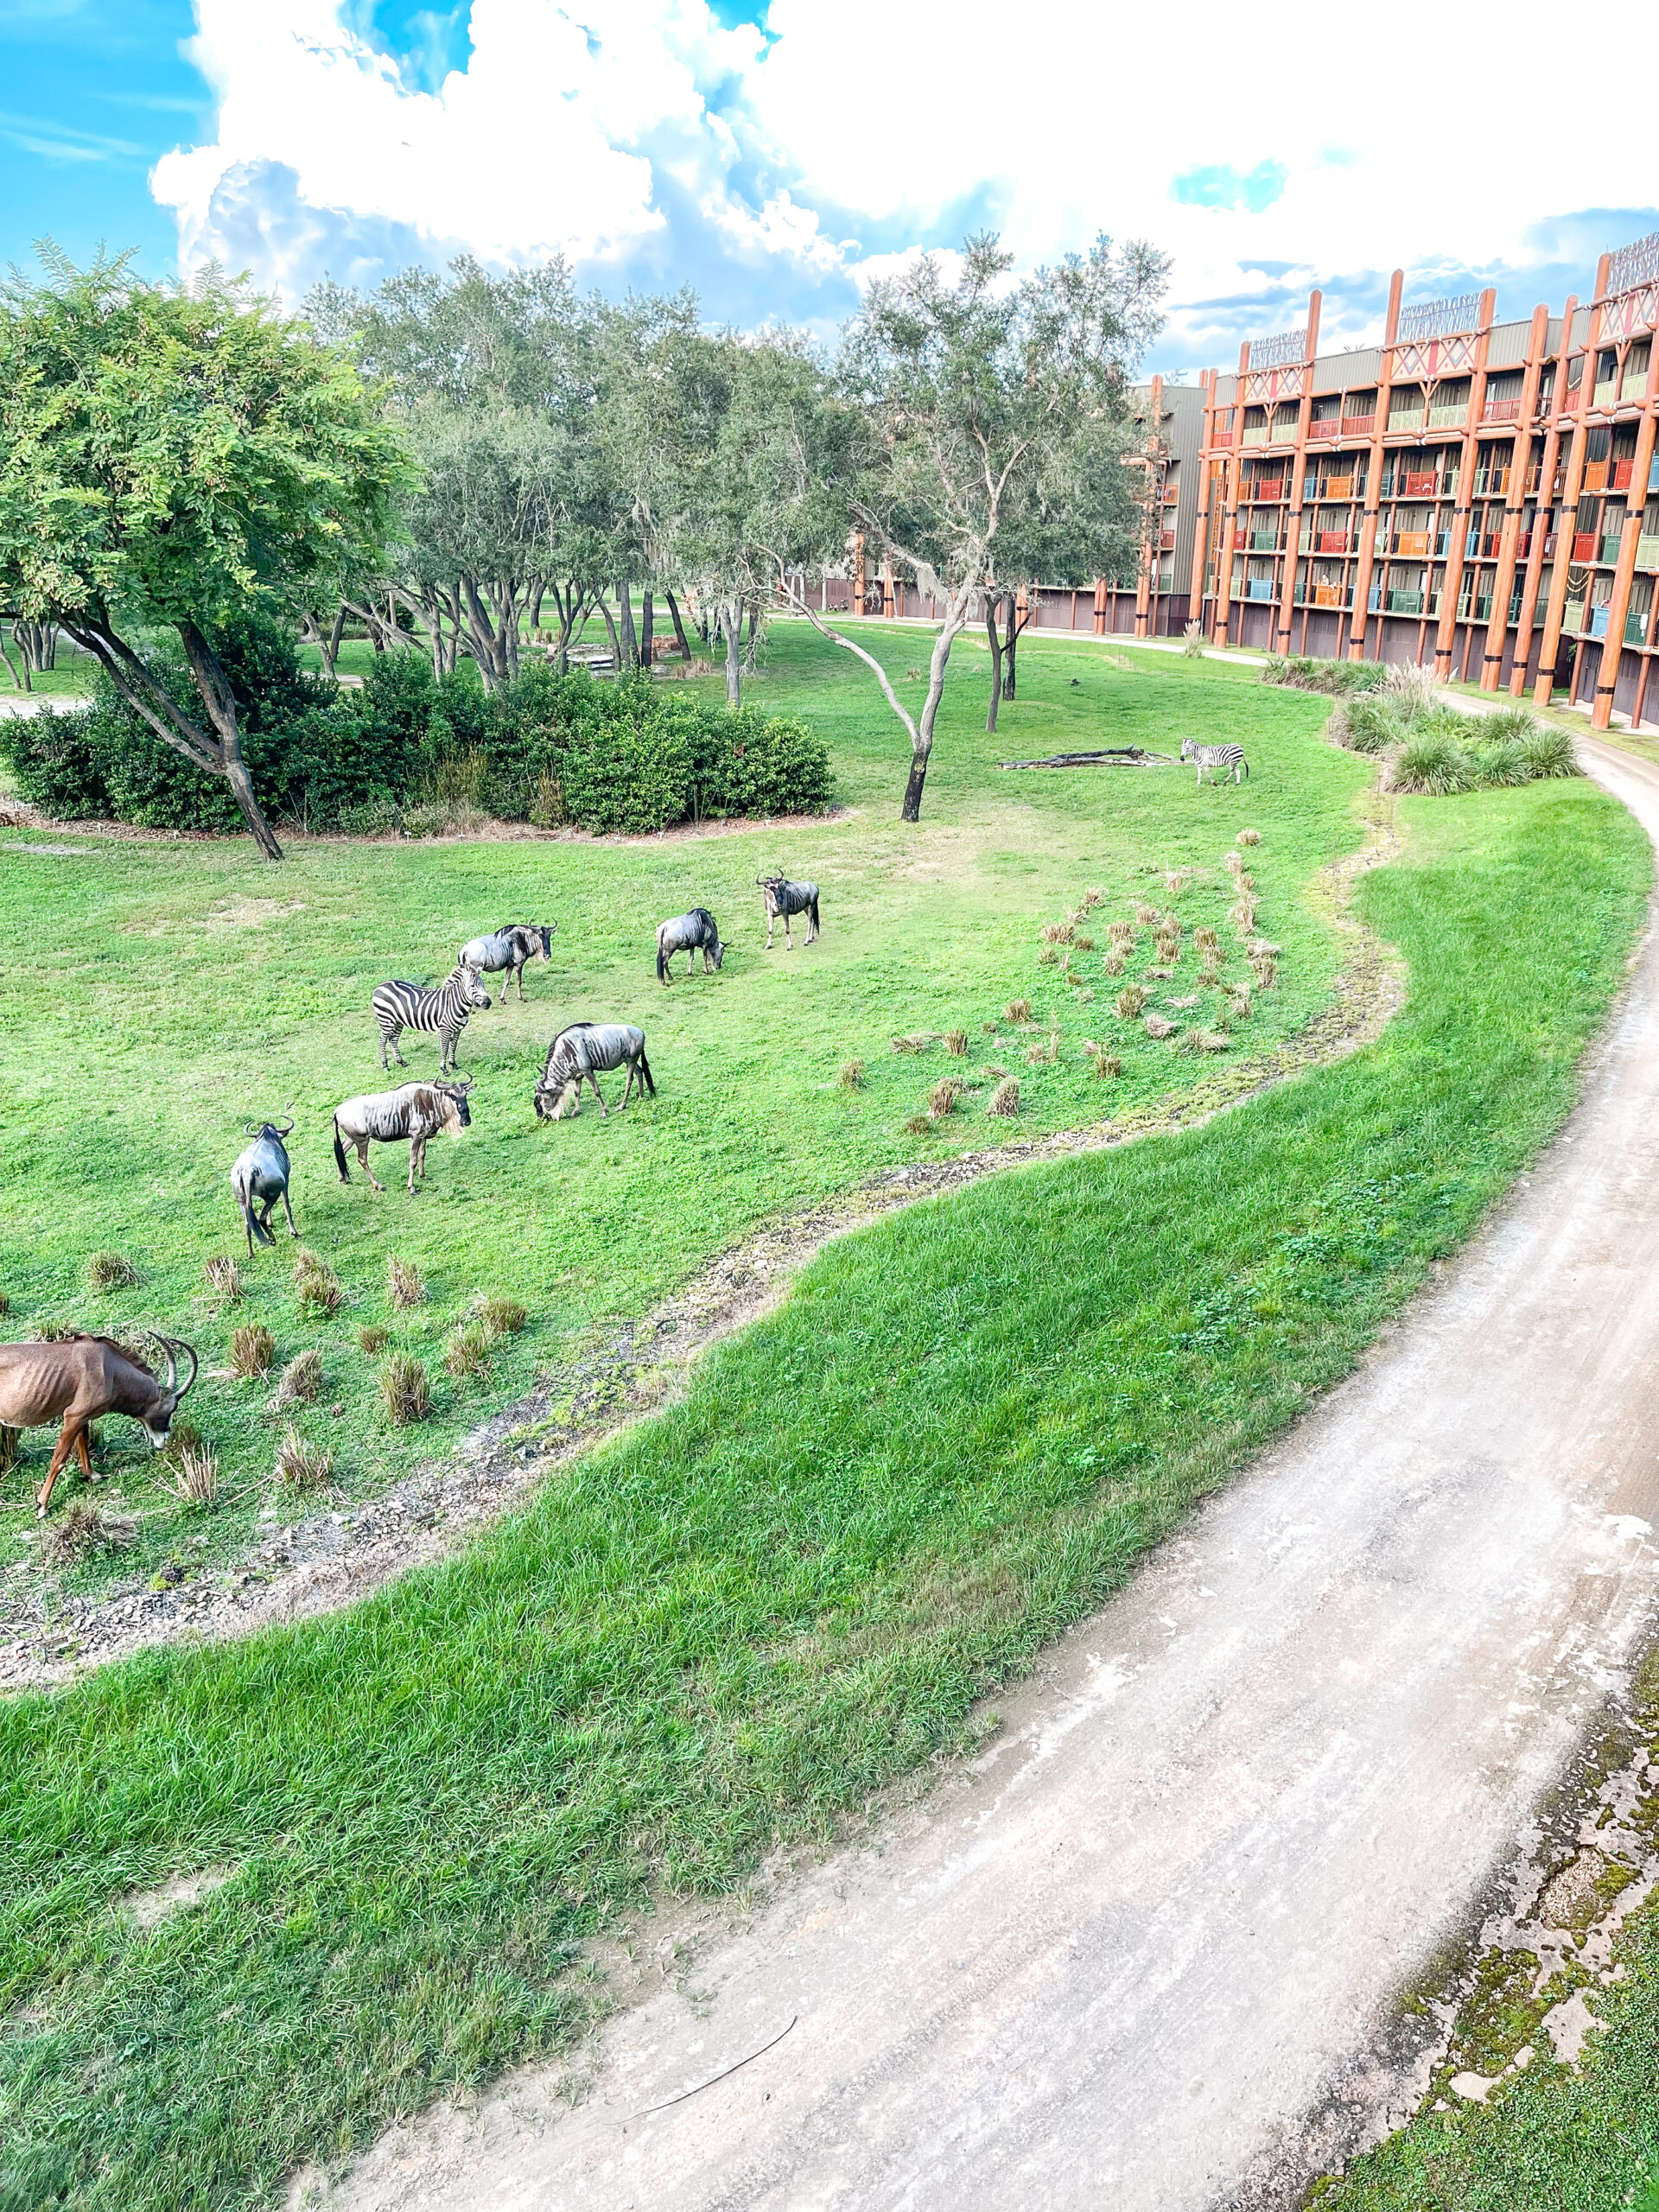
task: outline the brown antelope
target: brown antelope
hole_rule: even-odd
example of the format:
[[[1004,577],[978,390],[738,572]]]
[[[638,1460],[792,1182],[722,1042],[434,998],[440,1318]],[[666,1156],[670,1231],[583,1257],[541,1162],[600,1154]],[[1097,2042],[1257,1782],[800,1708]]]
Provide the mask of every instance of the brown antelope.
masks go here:
[[[45,1517],[54,1484],[73,1451],[88,1481],[103,1479],[92,1471],[87,1432],[92,1421],[113,1413],[140,1421],[154,1449],[165,1446],[178,1405],[197,1378],[197,1355],[189,1344],[147,1332],[161,1347],[168,1365],[164,1382],[133,1353],[106,1338],[77,1334],[53,1340],[0,1344],[0,1428],[22,1429],[62,1421],[61,1431],[47,1476],[36,1496],[36,1517]],[[190,1374],[181,1387],[177,1379],[179,1353],[189,1358]]]

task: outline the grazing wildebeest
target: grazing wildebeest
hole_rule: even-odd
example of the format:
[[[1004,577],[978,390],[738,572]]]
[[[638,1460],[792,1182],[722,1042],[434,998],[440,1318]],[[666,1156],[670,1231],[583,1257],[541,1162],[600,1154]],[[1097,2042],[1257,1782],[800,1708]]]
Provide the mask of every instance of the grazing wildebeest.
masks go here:
[[[645,1032],[633,1025],[578,1022],[561,1032],[551,1043],[543,1076],[535,1089],[534,1102],[538,1118],[557,1121],[579,1108],[582,1082],[588,1079],[605,1116],[607,1110],[596,1078],[597,1071],[608,1071],[626,1064],[628,1071],[621,1107],[627,1104],[637,1075],[642,1093],[655,1095],[655,1086],[646,1058]]]
[[[245,1123],[245,1134],[256,1139],[237,1159],[230,1173],[232,1190],[243,1216],[251,1259],[256,1232],[264,1243],[273,1246],[276,1240],[270,1228],[270,1217],[279,1198],[283,1203],[291,1236],[298,1237],[289,1192],[290,1164],[283,1140],[295,1126],[291,1118],[278,1125],[268,1122],[259,1125]],[[261,1218],[255,1219],[254,1205],[261,1207]]]
[[[374,989],[372,1002],[382,1037],[382,1067],[386,1068],[389,1045],[400,1066],[407,1066],[397,1044],[404,1028],[436,1033],[442,1038],[440,1075],[454,1071],[456,1044],[472,1011],[489,1008],[492,1002],[477,969],[463,963],[458,963],[441,988],[435,990],[402,981],[388,982]]]
[[[819,888],[814,882],[793,882],[780,875],[756,879],[763,892],[763,900],[767,925],[766,949],[772,949],[773,927],[778,918],[785,920],[787,949],[793,949],[790,931],[790,917],[804,912],[809,919],[805,942],[810,944],[821,934],[818,912]]]
[[[1183,740],[1180,756],[1182,761],[1193,760],[1197,765],[1197,783],[1202,784],[1207,769],[1221,767],[1224,779],[1239,784],[1250,772],[1243,749],[1236,742],[1215,747],[1199,746],[1193,739]]]
[[[656,932],[657,953],[656,970],[658,980],[665,985],[671,983],[671,958],[683,950],[688,956],[688,976],[696,970],[697,951],[702,950],[704,972],[721,968],[726,947],[720,938],[716,922],[709,911],[699,907],[659,925]]]
[[[177,1407],[195,1381],[198,1358],[191,1345],[147,1332],[161,1347],[167,1362],[167,1377],[162,1381],[137,1355],[105,1337],[76,1334],[52,1340],[0,1344],[0,1428],[22,1429],[62,1421],[61,1433],[36,1501],[37,1517],[44,1517],[56,1481],[73,1451],[78,1452],[83,1472],[90,1482],[103,1479],[92,1471],[88,1445],[89,1424],[114,1413],[140,1421],[153,1447],[165,1446]],[[191,1374],[182,1386],[177,1382],[179,1353],[188,1357]]]
[[[428,1139],[439,1133],[456,1135],[472,1121],[467,1096],[471,1079],[457,1082],[415,1083],[388,1092],[347,1098],[334,1112],[334,1151],[340,1181],[350,1182],[345,1144],[353,1147],[363,1173],[375,1190],[384,1192],[385,1186],[374,1178],[368,1164],[370,1141],[410,1141],[408,1190],[415,1195],[417,1176],[423,1179],[425,1147]]]
[[[523,972],[526,962],[532,959],[550,960],[550,938],[557,925],[508,924],[462,946],[457,957],[458,964],[466,964],[483,973],[507,972],[501,1001],[505,1007],[507,989],[516,978],[521,1002],[524,999]]]

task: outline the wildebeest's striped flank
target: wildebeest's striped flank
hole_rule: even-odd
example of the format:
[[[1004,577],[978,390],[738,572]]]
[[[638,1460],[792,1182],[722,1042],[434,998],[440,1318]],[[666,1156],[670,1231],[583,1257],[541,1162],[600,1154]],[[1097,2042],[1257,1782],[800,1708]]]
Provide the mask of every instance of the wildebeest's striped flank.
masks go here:
[[[1224,781],[1230,776],[1236,785],[1249,773],[1243,750],[1236,743],[1212,747],[1200,746],[1190,738],[1183,741],[1180,758],[1183,761],[1192,760],[1197,763],[1197,780],[1202,785],[1206,770],[1218,767],[1224,771]]]
[[[819,888],[815,882],[794,882],[781,875],[756,879],[763,892],[763,901],[767,924],[766,949],[772,949],[774,924],[779,918],[785,920],[786,948],[792,949],[789,919],[794,915],[805,913],[808,923],[805,942],[810,944],[821,933],[818,912]]]
[[[655,1094],[655,1085],[645,1054],[644,1031],[635,1025],[578,1022],[560,1032],[550,1046],[543,1076],[534,1090],[534,1103],[538,1118],[557,1121],[579,1108],[582,1083],[589,1082],[604,1116],[607,1110],[595,1076],[625,1065],[628,1072],[621,1106],[626,1107],[638,1077],[641,1093]]]
[[[350,1182],[346,1147],[348,1143],[355,1151],[364,1175],[376,1191],[385,1192],[369,1166],[370,1141],[410,1143],[408,1188],[411,1195],[416,1192],[417,1177],[423,1179],[425,1146],[430,1137],[444,1130],[454,1135],[471,1124],[467,1096],[471,1079],[459,1083],[414,1083],[387,1093],[360,1096],[344,1101],[334,1112],[334,1153],[340,1182]]]
[[[401,1067],[408,1065],[398,1048],[398,1039],[404,1028],[438,1034],[442,1040],[440,1073],[454,1070],[456,1041],[472,1011],[488,1008],[492,1003],[477,969],[461,963],[436,991],[399,979],[383,983],[373,991],[372,1003],[381,1033],[382,1070],[386,1068],[389,1046]]]
[[[656,970],[658,980],[665,985],[671,983],[671,958],[677,952],[683,950],[688,954],[688,976],[695,970],[697,950],[702,950],[704,971],[721,969],[726,948],[721,940],[715,919],[708,910],[698,907],[659,925],[656,932],[657,951]]]

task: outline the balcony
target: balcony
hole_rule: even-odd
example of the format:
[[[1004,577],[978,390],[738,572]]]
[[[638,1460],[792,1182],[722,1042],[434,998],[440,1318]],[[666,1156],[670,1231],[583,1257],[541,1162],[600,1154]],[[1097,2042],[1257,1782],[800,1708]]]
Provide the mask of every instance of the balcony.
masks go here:
[[[1504,496],[1508,494],[1512,474],[1507,466],[1499,468],[1478,471],[1474,479],[1473,492],[1476,496]]]
[[[1176,543],[1176,531],[1173,528],[1164,528],[1159,536],[1159,546],[1160,550],[1170,551],[1173,550]]]
[[[1607,488],[1609,463],[1605,460],[1597,461],[1586,461],[1582,474],[1581,488],[1585,493],[1599,493]]]
[[[1519,420],[1522,400],[1518,397],[1509,398],[1487,398],[1483,404],[1482,422],[1509,422]]]
[[[1421,590],[1389,590],[1386,595],[1386,611],[1391,613],[1412,615],[1421,615],[1424,611],[1424,594]]]
[[[1594,385],[1592,395],[1592,404],[1598,408],[1607,408],[1618,404],[1618,379],[1608,379]]]
[[[1650,461],[1647,489],[1649,493],[1659,491],[1659,449],[1656,451]]]
[[[1632,610],[1627,613],[1624,632],[1624,643],[1641,647],[1646,641],[1646,629],[1649,610]]]
[[[1308,438],[1311,442],[1335,440],[1341,435],[1344,427],[1338,417],[1310,420],[1308,427]]]
[[[1213,449],[1230,448],[1233,442],[1233,430],[1230,428],[1224,429],[1217,428],[1211,432],[1211,445]]]
[[[1635,565],[1637,569],[1649,572],[1659,572],[1659,534],[1643,533],[1638,540]]]
[[[1624,455],[1613,458],[1611,462],[1607,481],[1608,488],[1614,491],[1628,491],[1630,487],[1634,467],[1634,455]]]
[[[1466,423],[1469,410],[1469,403],[1466,398],[1461,402],[1450,405],[1433,405],[1428,411],[1428,425],[1430,429],[1449,429],[1461,427]]]
[[[1179,483],[1171,482],[1166,485],[1163,493],[1164,503],[1167,505],[1178,504],[1180,495]]]
[[[1341,419],[1341,435],[1344,439],[1370,437],[1375,434],[1376,416],[1374,412],[1361,416],[1344,415]]]
[[[1583,625],[1585,605],[1583,599],[1568,599],[1565,605],[1562,620],[1563,632],[1575,633],[1580,632]]]
[[[1573,536],[1570,557],[1574,563],[1587,563],[1596,561],[1599,540],[1594,532],[1579,532]]]
[[[1320,554],[1344,554],[1350,550],[1351,539],[1348,531],[1320,531],[1314,536],[1314,550]]]
[[[1616,565],[1618,560],[1623,534],[1622,530],[1604,534],[1601,539],[1599,556],[1600,563],[1610,565]]]
[[[1433,534],[1427,531],[1402,531],[1396,533],[1392,550],[1395,555],[1403,557],[1424,559],[1429,557]]]
[[[1490,622],[1493,602],[1492,596],[1489,594],[1464,600],[1458,611],[1459,620]]]
[[[1408,499],[1434,498],[1438,495],[1440,487],[1438,472],[1433,470],[1404,472],[1401,480],[1402,487],[1400,496]]]
[[[1610,613],[1609,602],[1604,601],[1591,607],[1588,633],[1592,639],[1605,639],[1607,633]]]
[[[1351,594],[1340,586],[1325,584],[1313,586],[1312,603],[1318,607],[1344,608],[1351,606]]]
[[[1265,425],[1246,427],[1243,432],[1242,443],[1247,447],[1262,447],[1268,442],[1268,428]]]
[[[1420,406],[1408,409],[1391,409],[1387,423],[1388,432],[1392,435],[1421,429],[1425,423],[1424,410]]]
[[[1346,500],[1354,497],[1354,477],[1351,474],[1344,476],[1332,476],[1327,478],[1322,498],[1328,500]]]
[[[1246,582],[1244,596],[1252,601],[1271,601],[1274,597],[1274,588],[1271,579],[1249,579]]]
[[[1644,363],[1638,366],[1627,365],[1620,391],[1621,400],[1625,403],[1638,402],[1645,397],[1649,377],[1649,365]]]
[[[1284,477],[1281,476],[1258,478],[1253,488],[1247,489],[1244,497],[1248,499],[1262,502],[1278,502],[1286,497]]]

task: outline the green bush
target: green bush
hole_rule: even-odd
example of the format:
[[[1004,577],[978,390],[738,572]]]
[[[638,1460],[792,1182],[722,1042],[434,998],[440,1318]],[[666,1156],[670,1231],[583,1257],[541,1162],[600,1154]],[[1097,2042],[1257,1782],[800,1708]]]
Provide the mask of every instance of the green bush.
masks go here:
[[[1333,711],[1331,728],[1338,742],[1357,752],[1371,755],[1382,753],[1402,741],[1406,734],[1402,726],[1379,697],[1363,693],[1345,700]]]
[[[563,752],[562,786],[570,817],[580,826],[598,833],[646,834],[686,819],[691,810],[693,752],[677,720],[658,712],[647,678],[614,687],[624,695],[624,711],[575,729]]]
[[[822,812],[830,801],[832,784],[827,750],[823,741],[798,720],[764,716],[750,708],[734,715],[728,708],[705,707],[700,715],[696,800],[699,813],[714,817],[758,817]]]
[[[1427,718],[1411,733],[1395,760],[1391,786],[1398,791],[1441,796],[1466,791],[1475,787],[1478,774],[1471,756],[1440,726],[1438,718]]]
[[[1532,780],[1532,773],[1522,741],[1514,739],[1500,740],[1497,742],[1477,744],[1470,752],[1478,783],[1482,786],[1516,786]]]
[[[1532,778],[1543,779],[1580,775],[1584,772],[1578,760],[1572,734],[1541,721],[1520,741]]]
[[[1388,671],[1380,664],[1300,656],[1283,658],[1271,656],[1262,671],[1262,682],[1342,696],[1370,692],[1382,688]]]
[[[1544,726],[1530,709],[1518,703],[1503,709],[1485,718],[1482,725],[1484,737],[1492,742],[1525,741]]]

